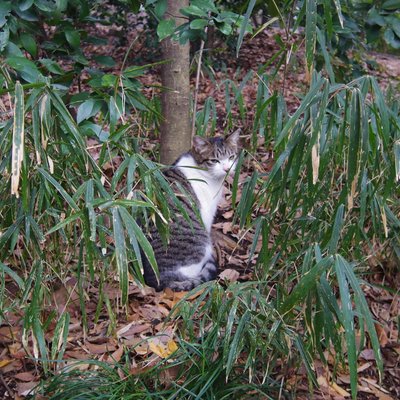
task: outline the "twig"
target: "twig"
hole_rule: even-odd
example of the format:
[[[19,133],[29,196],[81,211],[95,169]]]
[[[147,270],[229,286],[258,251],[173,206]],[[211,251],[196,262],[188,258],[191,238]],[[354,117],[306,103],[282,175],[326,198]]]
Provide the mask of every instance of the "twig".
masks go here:
[[[14,393],[13,392],[6,382],[4,378],[2,373],[0,371],[0,379],[1,383],[2,383],[9,394],[12,399],[14,397]]]
[[[194,102],[192,120],[192,129],[191,133],[192,139],[195,134],[196,113],[197,107],[198,95],[200,78],[201,66],[202,56],[204,48],[205,42],[204,40],[201,40],[200,48],[199,53],[197,70],[194,97]],[[204,30],[205,35],[207,35],[208,29],[208,25],[207,25]]]

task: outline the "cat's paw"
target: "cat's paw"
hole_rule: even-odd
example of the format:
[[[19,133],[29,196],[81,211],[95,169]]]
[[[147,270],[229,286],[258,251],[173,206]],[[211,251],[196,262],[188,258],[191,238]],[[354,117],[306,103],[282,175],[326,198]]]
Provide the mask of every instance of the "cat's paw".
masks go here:
[[[173,281],[171,282],[167,285],[171,290],[176,291],[189,291],[191,290],[202,283],[201,280],[197,279],[191,279],[193,280],[181,281]]]

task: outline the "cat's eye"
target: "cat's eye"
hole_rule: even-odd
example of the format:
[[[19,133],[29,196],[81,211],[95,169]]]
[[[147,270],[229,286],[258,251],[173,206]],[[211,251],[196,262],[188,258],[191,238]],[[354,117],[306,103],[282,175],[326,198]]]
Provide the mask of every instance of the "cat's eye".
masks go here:
[[[213,164],[216,164],[220,162],[218,159],[210,159],[209,162]]]
[[[235,156],[236,155],[231,155],[229,158],[229,160],[234,160]]]

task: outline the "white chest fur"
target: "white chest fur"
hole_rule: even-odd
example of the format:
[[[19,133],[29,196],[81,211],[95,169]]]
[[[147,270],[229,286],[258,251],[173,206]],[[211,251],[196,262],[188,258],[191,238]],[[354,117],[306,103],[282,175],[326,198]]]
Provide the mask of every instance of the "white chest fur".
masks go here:
[[[222,195],[223,189],[223,179],[216,179],[212,177],[205,171],[198,168],[195,161],[192,156],[189,154],[181,157],[176,165],[191,183],[194,191],[200,203],[200,211],[203,223],[209,233],[216,213],[217,207]]]

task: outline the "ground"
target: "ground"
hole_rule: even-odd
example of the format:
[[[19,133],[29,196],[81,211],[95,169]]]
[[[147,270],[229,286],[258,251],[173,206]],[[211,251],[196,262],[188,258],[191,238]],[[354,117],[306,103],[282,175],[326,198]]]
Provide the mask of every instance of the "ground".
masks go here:
[[[78,296],[75,278],[70,278],[66,287],[59,288],[53,295],[55,308],[60,310],[66,307],[71,316],[67,348],[65,354],[66,363],[95,358],[104,361],[120,361],[126,348],[133,348],[131,374],[137,374],[141,360],[155,361],[168,355],[174,347],[174,327],[172,323],[163,323],[170,310],[185,294],[175,293],[168,289],[159,293],[150,288],[141,288],[132,283],[129,293],[129,304],[126,311],[121,310],[114,315],[115,320],[110,320],[109,313],[104,308],[95,322],[95,314],[98,298],[98,288],[94,286],[88,289],[91,295],[86,304],[88,323],[87,333],[83,332]],[[359,398],[387,400],[400,398],[400,348],[398,335],[399,299],[397,289],[400,285],[400,275],[396,266],[385,265],[387,271],[375,260],[371,260],[372,273],[368,279],[370,284],[363,287],[371,309],[375,318],[384,360],[385,374],[382,381],[378,379],[372,350],[368,348],[361,352],[359,362]],[[284,32],[274,29],[260,34],[255,39],[246,41],[237,60],[225,47],[219,55],[229,67],[222,68],[212,76],[218,85],[212,83],[209,75],[203,73],[200,84],[199,109],[209,95],[217,101],[218,118],[217,132],[222,133],[225,124],[224,85],[218,84],[228,77],[239,83],[250,69],[257,71],[257,66],[266,62],[278,49],[273,35],[285,36]],[[32,362],[35,352],[27,356],[22,345],[20,314],[9,314],[6,323],[0,329],[0,398],[23,398],[40,379],[41,370]],[[237,225],[232,224],[233,211],[230,206],[230,192],[227,188],[226,196],[219,209],[213,232],[219,262],[223,270],[221,279],[244,280],[251,278],[251,271],[246,268],[249,255],[249,246],[254,237],[253,233],[241,231]],[[304,53],[300,50],[294,54],[288,66],[277,72],[280,78],[276,80],[276,90],[283,91],[291,112],[301,103],[298,96],[304,93],[307,83],[304,65]],[[341,399],[349,396],[349,376],[347,370],[339,371],[336,381],[332,383],[329,371],[317,361],[316,370],[320,389],[315,391],[314,399]],[[372,53],[368,56],[376,60],[379,68],[371,71],[385,90],[391,83],[396,89],[400,83],[400,62],[398,58],[387,54]],[[138,27],[128,32],[125,46],[121,46],[120,38],[113,36],[113,27],[99,27],[100,33],[109,39],[109,46],[101,48],[101,54],[108,53],[117,61],[117,69],[132,38],[138,34]],[[247,118],[243,124],[244,142],[249,138],[248,129],[254,116],[252,109],[259,77],[255,73],[243,90],[245,103],[248,107]],[[298,399],[307,399],[310,395],[305,371],[301,369],[285,380],[288,386],[293,385],[298,393]],[[268,170],[273,164],[273,154],[265,150],[259,150],[256,156]],[[111,302],[120,296],[117,286],[110,285],[102,288]],[[154,69],[142,81],[147,85],[159,82],[158,70]],[[131,53],[131,60],[137,58],[143,48],[143,42],[138,39]],[[241,180],[255,167],[250,159],[241,174]],[[162,332],[166,335],[162,338],[143,342],[143,338]],[[92,46],[86,46],[85,52],[100,51]],[[157,143],[157,139],[144,144],[153,148]],[[295,36],[289,38],[287,44],[301,40]],[[46,338],[50,341],[54,332],[54,325]],[[11,280],[7,282],[9,291],[13,290]],[[150,96],[155,88],[146,89]],[[80,368],[88,368],[88,364],[82,364]],[[394,288],[389,291],[382,287]]]

